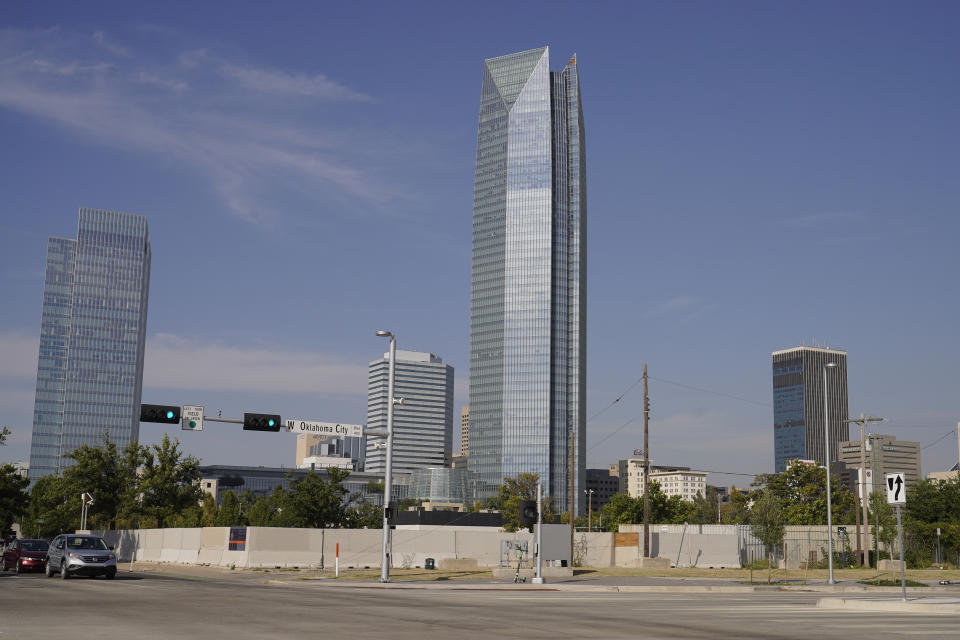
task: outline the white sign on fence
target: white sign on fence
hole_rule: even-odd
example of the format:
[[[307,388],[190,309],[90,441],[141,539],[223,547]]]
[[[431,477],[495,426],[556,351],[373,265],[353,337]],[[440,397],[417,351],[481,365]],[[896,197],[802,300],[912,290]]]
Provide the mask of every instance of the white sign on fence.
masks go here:
[[[288,419],[286,423],[287,430],[297,434],[304,433],[318,435],[328,435],[346,437],[363,437],[363,425],[322,422]]]
[[[886,483],[887,501],[890,504],[906,504],[905,489],[905,474],[901,472],[897,473],[885,474]]]

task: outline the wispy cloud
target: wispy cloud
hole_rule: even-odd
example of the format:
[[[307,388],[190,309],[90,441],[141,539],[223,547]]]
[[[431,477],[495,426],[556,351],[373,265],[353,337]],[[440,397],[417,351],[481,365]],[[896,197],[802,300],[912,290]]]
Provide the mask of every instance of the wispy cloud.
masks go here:
[[[131,55],[129,49],[113,42],[108,41],[103,30],[96,30],[92,37],[96,44],[103,49],[115,55],[123,57],[128,57]]]
[[[153,52],[150,63],[141,62],[136,52],[111,42],[101,30],[91,38],[54,29],[30,30],[0,29],[0,107],[27,114],[104,145],[167,157],[196,169],[233,214],[252,222],[272,223],[285,213],[272,195],[278,187],[321,208],[328,202],[354,205],[339,210],[386,212],[390,201],[399,195],[375,171],[380,159],[361,134],[362,144],[353,144],[349,128],[327,126],[352,103],[372,98],[322,74],[287,71],[233,61],[200,48],[184,53],[168,52],[166,64]],[[326,118],[316,118],[321,103],[326,111]],[[111,56],[102,60],[103,50]]]
[[[241,86],[270,94],[310,96],[330,100],[361,101],[371,101],[370,97],[334,81],[322,74],[309,75],[288,73],[281,70],[251,65],[236,64],[211,54],[206,48],[183,53],[179,58],[181,65],[188,68],[205,67],[213,69],[222,76],[237,82]]]
[[[237,345],[188,339],[169,334],[157,334],[148,339],[145,356],[144,379],[145,386],[169,389],[182,389],[216,391],[365,395],[367,382],[366,363],[348,362],[322,354],[256,345]]]

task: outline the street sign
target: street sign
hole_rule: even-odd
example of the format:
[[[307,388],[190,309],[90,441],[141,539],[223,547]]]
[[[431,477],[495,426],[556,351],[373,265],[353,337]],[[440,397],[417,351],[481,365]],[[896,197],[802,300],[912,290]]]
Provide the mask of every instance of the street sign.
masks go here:
[[[304,433],[318,435],[329,435],[345,437],[363,437],[363,425],[347,424],[289,419],[286,422],[286,427],[288,431],[299,434]]]
[[[181,425],[183,430],[199,431],[203,429],[204,410],[204,406],[187,406],[183,406],[181,416],[182,416]]]
[[[905,489],[905,474],[901,472],[897,473],[886,474],[885,478],[886,480],[887,502],[890,504],[906,504]]]
[[[873,473],[872,469],[866,469],[865,480],[864,477],[863,469],[857,468],[858,476],[858,495],[861,499],[865,499],[865,493],[867,496],[872,492],[873,484]]]

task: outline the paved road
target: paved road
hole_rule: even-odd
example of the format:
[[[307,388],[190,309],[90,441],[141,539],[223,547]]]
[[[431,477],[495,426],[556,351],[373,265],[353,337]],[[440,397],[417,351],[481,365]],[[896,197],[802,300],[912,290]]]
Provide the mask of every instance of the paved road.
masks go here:
[[[386,589],[312,583],[266,584],[249,576],[174,577],[122,571],[114,581],[75,578],[66,581],[37,575],[0,574],[0,639],[67,638],[170,640],[176,638],[232,639],[318,636],[336,638],[527,638],[796,638],[804,640],[821,637],[856,638],[957,637],[960,616],[847,612],[819,610],[814,606],[821,594],[797,593],[706,594],[574,592],[519,590],[488,590]]]

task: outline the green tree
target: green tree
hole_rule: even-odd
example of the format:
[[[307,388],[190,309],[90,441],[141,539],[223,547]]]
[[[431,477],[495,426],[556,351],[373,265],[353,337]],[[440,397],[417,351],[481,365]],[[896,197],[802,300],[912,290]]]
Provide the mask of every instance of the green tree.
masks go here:
[[[135,501],[138,481],[137,469],[146,458],[146,448],[132,441],[121,453],[116,446],[105,434],[103,447],[84,445],[67,454],[76,463],[64,471],[63,478],[70,491],[77,494],[88,491],[95,499],[88,512],[88,528],[116,529],[121,515],[134,507],[130,502]]]
[[[643,519],[643,504],[642,499],[635,499],[624,493],[617,493],[602,507],[601,511],[604,531],[617,532],[621,524],[632,524],[641,523]]]
[[[78,529],[80,505],[79,494],[71,501],[69,497],[73,492],[68,490],[68,486],[63,477],[50,475],[38,478],[31,491],[25,517],[21,520],[25,534],[35,534],[43,538],[51,538],[60,533]]]
[[[6,441],[9,435],[10,436],[12,432],[6,426],[0,427],[0,446],[6,445]]]
[[[382,529],[383,519],[382,509],[376,505],[368,502],[361,502],[353,506],[347,508],[344,521],[344,526],[348,528],[353,528]]]
[[[311,471],[306,476],[290,482],[290,489],[286,494],[282,508],[282,520],[286,526],[322,528],[343,526],[346,508],[344,497],[348,492],[341,483],[351,474],[347,470],[330,467],[326,471],[327,478],[326,482],[321,475]]]
[[[182,457],[177,439],[173,443],[165,434],[160,445],[154,445],[146,457],[139,485],[141,499],[139,510],[159,527],[167,526],[175,515],[192,506],[197,505],[201,497],[199,463],[195,457],[191,456]]]
[[[793,464],[779,474],[762,474],[753,482],[754,486],[764,486],[774,493],[783,507],[786,525],[825,525],[827,520],[826,470],[815,465]],[[854,518],[855,498],[846,485],[841,483],[839,474],[835,473],[831,475],[831,505],[834,522],[850,524]]]
[[[747,524],[749,520],[749,511],[752,500],[750,491],[741,490],[732,485],[730,492],[729,507],[725,511],[723,515],[723,523],[728,524]]]
[[[504,530],[511,532],[520,530],[520,502],[528,500],[536,501],[537,485],[540,475],[529,473],[521,473],[515,478],[505,478],[503,484],[499,487],[496,504],[504,519]],[[551,496],[543,497],[541,507],[543,523],[551,523],[555,521],[556,514],[553,500]]]
[[[208,527],[215,526],[218,513],[218,508],[215,496],[209,492],[204,492],[202,499],[202,510],[200,524],[199,526]]]
[[[0,535],[5,534],[11,530],[12,523],[20,518],[24,513],[29,497],[27,489],[29,482],[27,478],[21,476],[16,467],[10,464],[0,465]]]
[[[246,524],[243,520],[241,513],[241,503],[237,495],[234,491],[230,490],[222,494],[220,503],[215,523],[215,526],[222,527],[227,527],[242,526]]]
[[[750,525],[751,531],[766,547],[768,559],[768,583],[770,579],[770,570],[772,566],[772,551],[783,543],[785,528],[785,519],[782,505],[777,495],[768,488],[759,491],[759,494],[750,512]]]
[[[695,524],[709,524],[718,523],[719,509],[719,496],[715,486],[707,485],[706,490],[706,495],[698,493],[693,500],[693,506],[688,521]]]
[[[869,520],[872,533],[878,541],[882,542],[887,546],[888,552],[892,550],[892,542],[897,536],[897,530],[896,519],[893,508],[886,501],[886,495],[882,492],[877,491],[870,494],[869,499],[869,509],[870,507]],[[879,521],[879,534],[876,526]]]

